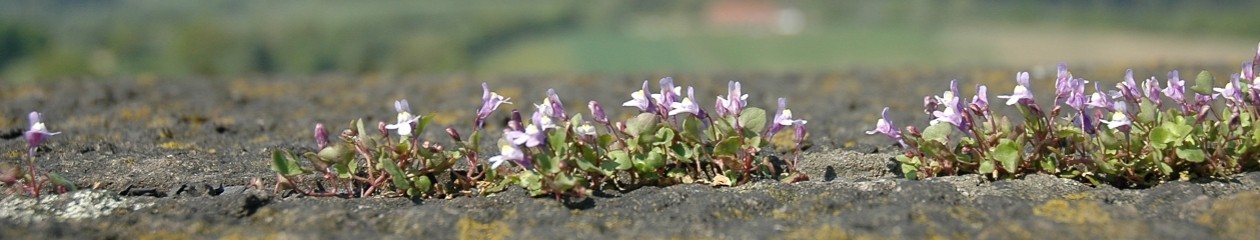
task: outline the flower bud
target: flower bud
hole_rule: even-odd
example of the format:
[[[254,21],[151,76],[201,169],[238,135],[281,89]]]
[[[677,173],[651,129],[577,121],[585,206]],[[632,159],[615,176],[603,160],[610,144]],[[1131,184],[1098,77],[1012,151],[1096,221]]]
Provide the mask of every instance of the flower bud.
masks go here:
[[[386,123],[382,121],[378,121],[377,129],[382,136],[387,137],[389,136],[389,132],[387,128],[386,127],[387,124]]]
[[[803,142],[806,135],[806,129],[805,124],[796,124],[795,127],[795,139],[798,146],[799,147]]]
[[[454,141],[458,142],[462,141],[462,139],[460,135],[457,131],[456,129],[448,127],[447,129],[446,127],[446,132]]]
[[[525,130],[523,125],[522,124],[522,116],[521,114],[518,110],[514,109],[512,111],[511,118],[509,122],[509,127],[518,131],[523,131]],[[512,126],[512,122],[516,122],[516,125]]]
[[[322,123],[317,123],[315,127],[314,134],[315,140],[317,144],[317,149],[323,149],[328,146],[329,142],[328,137],[328,133],[325,127]]]
[[[608,120],[607,116],[603,108],[598,102],[594,101],[589,101],[588,105],[596,122],[607,124]]]

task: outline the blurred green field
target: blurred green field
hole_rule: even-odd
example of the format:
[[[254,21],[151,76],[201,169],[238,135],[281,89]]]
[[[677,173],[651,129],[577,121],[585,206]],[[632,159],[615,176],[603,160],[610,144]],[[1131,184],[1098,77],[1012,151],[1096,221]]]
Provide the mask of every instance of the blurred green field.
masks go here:
[[[1229,0],[1201,1],[1007,1],[985,0],[945,1],[768,1],[746,0],[681,1],[598,1],[552,0],[520,2],[484,1],[390,1],[366,2],[313,1],[303,2],[251,1],[67,0],[51,1],[0,1],[0,77],[9,82],[150,75],[166,77],[198,76],[228,78],[247,75],[390,74],[476,74],[482,76],[556,74],[616,74],[658,72],[765,72],[828,71],[857,68],[1008,66],[1024,68],[1066,62],[1094,64],[1141,64],[1178,62],[1221,64],[1250,55],[1260,38],[1260,14],[1253,14],[1260,2]],[[800,24],[784,31],[784,16],[798,16]]]

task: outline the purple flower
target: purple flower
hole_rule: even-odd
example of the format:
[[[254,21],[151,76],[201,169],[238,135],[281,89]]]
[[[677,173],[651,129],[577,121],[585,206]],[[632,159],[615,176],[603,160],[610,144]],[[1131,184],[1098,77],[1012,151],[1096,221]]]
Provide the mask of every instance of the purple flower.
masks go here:
[[[1085,93],[1084,85],[1088,83],[1088,80],[1077,78],[1068,81],[1068,93],[1065,100],[1065,103],[1074,109],[1079,111],[1084,109],[1089,97]]]
[[[1112,114],[1112,120],[1101,120],[1102,122],[1107,124],[1108,128],[1113,129],[1120,130],[1121,132],[1128,133],[1130,128],[1131,122],[1126,113],[1122,111],[1117,111]]]
[[[1174,101],[1180,103],[1184,103],[1184,81],[1179,78],[1179,74],[1177,70],[1174,70],[1168,73],[1167,87],[1162,90],[1162,93]]]
[[[1141,89],[1139,89],[1136,82],[1133,78],[1133,73],[1130,68],[1126,73],[1124,80],[1116,85],[1118,89],[1118,94],[1126,100],[1135,103],[1139,102],[1139,97],[1143,95]]]
[[[329,145],[328,133],[325,127],[322,123],[317,123],[315,127],[314,134],[315,140],[317,144],[317,150],[321,150]]]
[[[1071,92],[1073,88],[1072,83],[1072,76],[1065,63],[1060,63],[1058,66],[1057,75],[1055,83],[1056,91],[1056,98],[1060,98],[1060,99],[1068,97]]]
[[[977,85],[976,95],[972,98],[971,107],[978,111],[985,112],[986,117],[988,117],[988,104],[987,87],[984,85]]]
[[[951,80],[950,85],[950,90],[945,92],[940,96],[934,98],[938,101],[943,105],[947,107],[960,107],[961,105],[958,95],[957,84],[957,79]]]
[[[475,123],[476,122],[477,127],[483,127],[485,121],[491,113],[497,109],[502,103],[511,104],[510,99],[493,92],[489,89],[488,84],[483,82],[482,86],[483,88],[482,107],[478,110]]]
[[[1094,84],[1095,91],[1090,97],[1089,101],[1085,104],[1089,107],[1094,108],[1099,108],[1103,109],[1114,110],[1112,102],[1111,97],[1106,94],[1101,90],[1099,88],[1097,83]]]
[[[533,114],[531,118],[532,122],[523,128],[523,130],[509,129],[505,129],[505,133],[504,137],[512,144],[521,145],[528,147],[534,147],[543,144],[546,139],[546,135],[545,130],[557,128],[550,117],[544,115],[542,112],[538,111]]]
[[[958,108],[950,106],[946,106],[944,110],[940,111],[933,112],[934,119],[930,121],[930,124],[934,125],[940,122],[947,122],[959,128],[959,129],[966,130],[966,126],[964,123],[962,113]]]
[[[700,116],[702,111],[700,107],[695,101],[694,90],[692,87],[688,87],[688,97],[683,98],[681,102],[671,105],[671,109],[667,114],[671,116],[676,115],[682,113],[690,113],[698,117]]]
[[[580,136],[593,137],[597,135],[596,128],[588,122],[585,122],[575,127],[574,128],[574,132],[576,133]]]
[[[1243,62],[1241,68],[1242,68],[1241,73],[1240,73],[1243,80],[1252,81],[1256,80],[1255,79],[1254,69],[1253,62]]]
[[[773,123],[768,130],[767,138],[773,138],[774,135],[785,127],[799,124],[801,125],[806,124],[807,120],[797,119],[792,119],[792,114],[791,110],[786,108],[786,98],[778,98],[778,110],[774,116]]]
[[[497,168],[505,162],[510,161],[516,163],[525,168],[531,168],[532,164],[524,154],[523,150],[518,147],[518,146],[510,144],[500,145],[500,155],[492,157],[488,160],[492,163],[491,168]]]
[[[1082,112],[1078,117],[1079,123],[1085,133],[1092,135],[1096,133],[1095,124],[1089,113]]]
[[[716,110],[719,116],[725,117],[726,115],[738,116],[742,110],[746,105],[747,94],[742,94],[740,83],[731,80],[728,84],[728,93],[725,98],[722,96],[718,96]]]
[[[504,129],[504,136],[506,140],[514,145],[522,145],[528,147],[534,147],[542,144],[545,137],[542,130],[537,126],[533,124],[526,126],[524,131],[520,131],[509,129]]]
[[[877,121],[877,125],[875,129],[867,131],[866,130],[866,134],[874,134],[879,133],[883,134],[896,141],[903,146],[906,146],[903,141],[901,131],[895,127],[893,123],[887,115],[889,108],[885,107],[882,112],[881,115],[882,118]]]
[[[566,121],[568,120],[567,114],[560,99],[556,93],[554,89],[548,89],[547,94],[548,97],[544,100],[544,104],[549,104],[548,112],[544,113],[551,117],[559,119]]]
[[[601,123],[608,123],[608,119],[606,114],[601,105],[597,102],[592,100],[588,103],[588,107],[591,111],[595,121]]]
[[[398,134],[401,136],[410,136],[412,133],[412,125],[421,117],[417,115],[413,116],[410,112],[410,108],[406,100],[399,100],[395,102],[395,109],[398,113],[396,124],[390,124],[385,126],[386,129],[397,129]]]
[[[546,115],[541,112],[535,112],[531,117],[532,122],[530,123],[541,127],[539,128],[544,130],[548,129],[554,129],[558,127],[554,122],[552,118]]]
[[[50,136],[60,134],[60,132],[49,132],[45,125],[41,120],[41,114],[34,111],[28,115],[28,119],[30,122],[30,127],[28,131],[24,132],[24,137],[27,142],[30,156],[33,157],[37,148]]]
[[[1158,106],[1161,102],[1161,88],[1159,85],[1158,81],[1155,77],[1151,77],[1143,82],[1142,86],[1144,91],[1144,96],[1150,100]]]
[[[659,107],[663,109],[662,111],[667,112],[671,111],[672,105],[678,102],[678,98],[681,93],[681,87],[675,86],[671,77],[665,77],[660,80],[659,84],[661,88],[661,93],[652,95],[653,100],[659,103]]]
[[[652,99],[650,90],[648,88],[648,82],[644,80],[641,90],[631,93],[632,99],[622,104],[622,106],[635,107],[639,108],[643,112],[655,112],[655,104]]]
[[[998,98],[1009,99],[1006,103],[1008,105],[1013,105],[1017,103],[1023,104],[1027,106],[1033,105],[1034,101],[1034,97],[1028,88],[1029,76],[1027,72],[1019,72],[1017,75],[1017,81],[1018,85],[1014,89],[1012,95],[999,95]]]
[[[924,112],[924,113],[929,115],[930,116],[933,112],[937,111],[938,106],[939,107],[940,103],[935,97],[931,96],[924,96],[923,100]]]
[[[1239,74],[1232,74],[1230,82],[1223,88],[1213,88],[1214,92],[1218,93],[1223,98],[1227,100],[1231,104],[1240,104],[1244,102],[1243,96],[1241,91],[1238,87],[1240,86],[1239,78]]]

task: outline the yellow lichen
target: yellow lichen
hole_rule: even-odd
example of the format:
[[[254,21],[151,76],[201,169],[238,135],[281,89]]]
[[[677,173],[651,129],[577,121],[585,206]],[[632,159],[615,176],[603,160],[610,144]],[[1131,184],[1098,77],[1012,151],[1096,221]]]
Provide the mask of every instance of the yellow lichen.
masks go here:
[[[482,223],[467,217],[463,217],[457,223],[458,234],[457,239],[506,239],[510,234],[510,230],[506,224],[501,222]]]
[[[1081,224],[1102,225],[1110,223],[1111,219],[1110,215],[1097,204],[1092,202],[1078,201],[1071,201],[1057,199],[1048,201],[1044,204],[1033,209],[1034,215],[1050,219],[1059,222],[1073,224]]]
[[[153,112],[152,108],[148,106],[125,106],[118,110],[119,119],[125,121],[138,121],[144,119],[150,118],[152,116]]]
[[[1069,193],[1064,195],[1063,198],[1067,199],[1068,200],[1074,200],[1091,199],[1093,195],[1088,192],[1078,192],[1076,193]]]
[[[783,239],[860,239],[860,238],[851,236],[843,229],[828,225],[825,225],[814,228],[798,228],[787,232],[779,236]]]
[[[1260,223],[1260,193],[1252,191],[1238,194],[1215,201],[1209,210],[1205,212],[1198,217],[1197,222],[1206,226],[1225,236],[1232,236],[1240,238],[1246,238],[1260,235],[1260,229],[1256,228]]]
[[[194,144],[176,141],[170,141],[159,144],[160,149],[161,148],[171,150],[182,150],[191,149],[195,147],[195,145]]]

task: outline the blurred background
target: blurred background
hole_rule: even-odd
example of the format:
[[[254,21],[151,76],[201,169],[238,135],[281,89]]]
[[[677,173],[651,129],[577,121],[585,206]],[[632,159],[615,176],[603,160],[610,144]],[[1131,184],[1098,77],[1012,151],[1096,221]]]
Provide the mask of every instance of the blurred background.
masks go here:
[[[659,0],[617,1],[558,0],[515,1],[265,1],[69,0],[0,0],[0,78],[12,82],[129,76],[198,77],[225,78],[256,75],[379,74],[469,74],[478,76],[580,74],[756,72],[765,73],[833,71],[860,68],[891,68],[1005,66],[1012,67],[1047,66],[1066,61],[1075,65],[1162,64],[1189,63],[1234,65],[1251,57],[1260,39],[1260,1],[1207,0],[1203,1],[1060,0],[1056,1],[1014,1],[980,0],[839,1],[739,0],[681,1]]]

